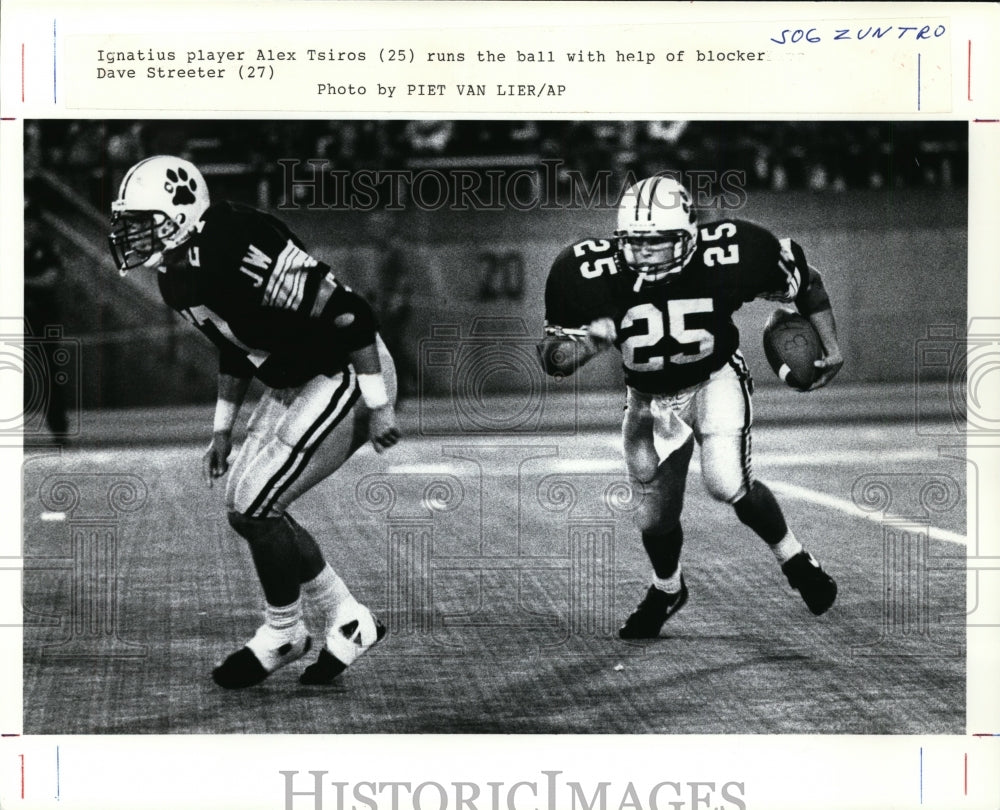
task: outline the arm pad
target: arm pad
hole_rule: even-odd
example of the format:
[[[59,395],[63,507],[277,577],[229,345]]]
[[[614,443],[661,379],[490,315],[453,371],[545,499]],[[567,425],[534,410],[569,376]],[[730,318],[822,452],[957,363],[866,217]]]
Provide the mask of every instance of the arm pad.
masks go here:
[[[324,308],[323,319],[335,330],[337,342],[349,353],[375,343],[377,323],[373,310],[366,300],[359,295],[339,285]]]

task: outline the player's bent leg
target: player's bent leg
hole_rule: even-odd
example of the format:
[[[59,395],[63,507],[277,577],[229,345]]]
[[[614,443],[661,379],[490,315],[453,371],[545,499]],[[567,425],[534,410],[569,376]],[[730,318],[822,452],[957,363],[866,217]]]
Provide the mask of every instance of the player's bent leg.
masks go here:
[[[357,603],[346,583],[324,559],[315,540],[307,530],[295,521],[290,514],[285,513],[284,517],[293,528],[303,562],[300,568],[302,573],[301,590],[304,599],[316,609],[323,622],[320,633],[324,638],[330,629],[338,625],[338,617],[343,613],[345,607]]]
[[[811,612],[816,615],[821,615],[833,605],[837,595],[837,584],[822,568],[813,556],[805,550],[795,536],[787,527],[781,508],[770,489],[764,483],[754,480],[746,495],[733,505],[738,518],[762,538],[772,550],[791,587],[798,591]]]
[[[643,599],[619,630],[619,638],[631,640],[654,638],[658,637],[666,621],[684,606],[688,600],[689,592],[679,565],[679,559],[683,538],[682,527],[678,524],[672,531],[662,534],[643,533],[643,543],[651,559],[661,561],[669,557],[672,561],[672,566],[654,568],[655,576]],[[664,573],[672,567],[670,574]]]
[[[781,508],[770,489],[764,483],[754,480],[746,495],[733,505],[738,518],[762,538],[772,550],[791,587],[798,591],[811,612],[816,615],[821,615],[833,605],[837,595],[837,584],[822,568],[813,556],[805,550],[795,536],[787,527]]]
[[[260,518],[249,517],[237,511],[230,511],[228,515],[230,525],[247,542],[267,603],[273,605],[283,605],[290,604],[298,599],[300,590],[299,565],[300,560],[293,530],[283,516]]]
[[[708,491],[717,499],[732,504],[738,519],[761,537],[773,552],[791,586],[799,592],[811,612],[819,616],[831,607],[837,595],[836,583],[803,548],[787,526],[782,510],[770,489],[753,477],[751,466],[751,445],[752,406],[750,378],[740,356],[735,354],[732,362],[715,373],[698,395],[696,418],[696,432],[702,445],[701,453],[703,476]]]
[[[229,515],[230,524],[247,541],[266,599],[265,622],[248,642],[212,671],[213,680],[220,686],[231,689],[246,688],[258,684],[276,670],[302,657],[311,647],[311,640],[302,617],[298,575],[298,556],[291,527],[282,517],[252,518],[232,510]]]
[[[652,565],[654,573],[653,579],[643,599],[619,630],[619,637],[625,639],[645,639],[657,637],[666,621],[687,603],[688,591],[680,566],[680,557],[683,541],[683,532],[680,521],[688,467],[693,449],[693,441],[688,436],[679,448],[658,465],[656,473],[650,482],[642,482],[630,476],[632,483],[641,499],[637,514],[637,525],[641,532],[643,544]]]

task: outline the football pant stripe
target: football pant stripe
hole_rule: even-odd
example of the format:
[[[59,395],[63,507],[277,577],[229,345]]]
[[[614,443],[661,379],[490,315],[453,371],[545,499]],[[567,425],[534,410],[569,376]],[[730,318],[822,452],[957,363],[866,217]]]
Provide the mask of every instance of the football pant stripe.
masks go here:
[[[735,370],[739,379],[744,402],[744,423],[741,436],[741,468],[744,485],[748,491],[753,481],[752,466],[752,436],[751,431],[752,419],[751,378],[749,369],[741,353],[738,351],[730,358],[729,363]]]
[[[337,427],[351,411],[354,405],[360,398],[360,391],[355,384],[344,407],[333,420],[328,422],[316,438],[304,452],[300,461],[293,472],[280,486],[266,506],[264,516],[272,511],[277,503],[305,471],[316,452],[321,446],[325,440]]]
[[[248,516],[261,517],[271,508],[277,495],[284,491],[292,480],[301,472],[301,459],[307,452],[312,455],[310,448],[317,444],[316,436],[331,419],[335,420],[334,425],[347,413],[357,396],[357,388],[353,372],[349,369],[345,369],[342,381],[319,417],[308,427],[277,471],[272,476],[254,499],[247,511]]]
[[[290,461],[291,465],[286,474],[272,488],[272,493],[262,509],[262,515],[266,515],[273,509],[276,502],[298,478],[302,473],[317,449],[333,429],[343,420],[359,397],[359,391],[354,373],[345,369],[343,382],[333,396],[323,415],[313,423],[286,463],[286,469]],[[348,394],[341,393],[346,390]]]
[[[345,400],[342,392],[345,386],[342,384],[321,416],[314,422],[283,464],[281,469],[276,473],[255,500],[255,505],[262,497],[266,497],[266,502],[252,515],[256,517],[266,517],[273,509],[277,501],[300,476],[317,449],[329,433],[342,421],[358,398],[359,394],[356,384],[351,385],[350,393]]]

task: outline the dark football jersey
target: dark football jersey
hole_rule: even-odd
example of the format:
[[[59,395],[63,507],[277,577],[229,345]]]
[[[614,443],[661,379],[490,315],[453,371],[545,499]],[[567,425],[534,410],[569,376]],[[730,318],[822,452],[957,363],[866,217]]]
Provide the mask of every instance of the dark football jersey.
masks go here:
[[[199,224],[199,230],[188,243],[185,262],[159,273],[159,286],[165,302],[201,330],[220,350],[220,372],[243,377],[256,376],[273,389],[301,385],[319,374],[334,374],[349,363],[349,353],[373,342],[375,326],[372,313],[365,301],[336,280],[329,267],[311,257],[283,222],[266,213],[234,203],[222,202],[211,205]]]
[[[696,252],[683,270],[663,284],[637,283],[639,277],[627,267],[614,239],[585,239],[563,250],[553,264],[546,283],[546,328],[580,329],[599,317],[611,317],[617,328],[616,345],[621,352],[627,384],[643,392],[656,394],[673,393],[701,382],[728,361],[739,347],[739,333],[731,317],[744,303],[760,297],[793,302],[809,273],[802,248],[790,240],[779,240],[763,227],[741,220],[722,220],[700,225]]]

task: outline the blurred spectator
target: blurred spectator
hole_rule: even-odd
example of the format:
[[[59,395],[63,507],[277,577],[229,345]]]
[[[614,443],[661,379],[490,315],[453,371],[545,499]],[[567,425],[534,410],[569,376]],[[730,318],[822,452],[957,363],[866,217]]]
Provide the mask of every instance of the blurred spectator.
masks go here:
[[[129,167],[140,161],[145,155],[142,140],[143,123],[136,122],[123,131],[111,135],[107,140],[106,151],[110,173],[108,188],[112,194],[116,193]]]
[[[406,124],[404,134],[414,156],[439,156],[445,154],[454,130],[454,123],[449,121],[411,121]]]
[[[565,189],[574,170],[588,180],[598,173],[649,175],[662,171],[743,171],[748,189],[835,191],[897,187],[963,187],[967,182],[968,155],[967,134],[958,122],[893,122],[735,121],[331,120],[326,121],[168,120],[133,122],[56,120],[25,123],[25,167],[57,171],[76,189],[86,192],[98,208],[105,209],[126,165],[152,154],[176,154],[223,167],[222,177],[269,176],[273,184],[277,158],[328,159],[333,169],[350,171],[403,169],[410,158],[484,157],[559,160],[558,183]],[[234,196],[255,184],[234,182]]]

